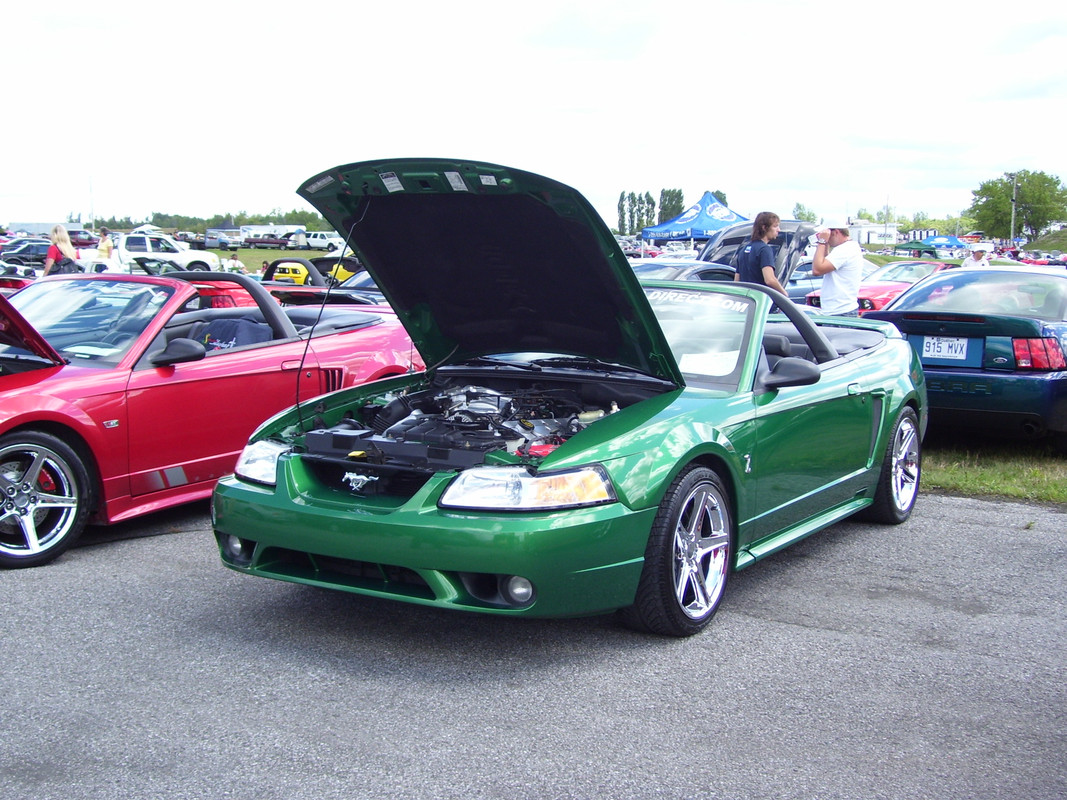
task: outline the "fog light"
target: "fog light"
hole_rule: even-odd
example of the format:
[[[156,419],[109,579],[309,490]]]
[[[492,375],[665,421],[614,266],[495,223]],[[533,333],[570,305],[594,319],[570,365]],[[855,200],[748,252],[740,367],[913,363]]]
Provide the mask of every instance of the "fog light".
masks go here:
[[[527,578],[512,575],[505,578],[502,583],[501,593],[508,604],[518,607],[525,607],[533,603],[535,592],[532,584]]]
[[[222,543],[224,552],[235,564],[246,565],[251,562],[254,543],[249,541],[243,540],[236,536],[232,535],[225,535],[222,539]]]

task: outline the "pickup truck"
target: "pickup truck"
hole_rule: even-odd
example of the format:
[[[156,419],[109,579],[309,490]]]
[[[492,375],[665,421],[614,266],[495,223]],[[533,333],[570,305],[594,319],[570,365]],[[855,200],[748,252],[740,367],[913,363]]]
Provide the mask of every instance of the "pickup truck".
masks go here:
[[[290,234],[282,235],[264,234],[253,236],[246,236],[244,240],[245,246],[253,249],[258,248],[277,248],[283,250],[288,249],[290,242],[289,238]]]
[[[123,268],[132,269],[135,263],[133,259],[137,257],[153,256],[173,261],[188,269],[219,270],[221,265],[217,255],[209,251],[194,251],[164,234],[156,234],[135,233],[120,236],[112,256]]]
[[[320,249],[331,251],[345,246],[344,240],[334,232],[320,231],[308,231],[306,235],[308,247],[311,249]]]

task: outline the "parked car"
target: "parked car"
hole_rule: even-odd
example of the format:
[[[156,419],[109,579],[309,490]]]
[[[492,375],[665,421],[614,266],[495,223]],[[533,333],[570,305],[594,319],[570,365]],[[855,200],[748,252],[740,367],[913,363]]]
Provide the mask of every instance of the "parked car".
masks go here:
[[[786,293],[793,302],[803,305],[807,303],[806,296],[820,289],[823,276],[815,276],[812,270],[813,258],[806,256],[800,259],[786,281],[783,285]],[[864,279],[882,267],[864,258],[863,275]]]
[[[890,524],[907,520],[917,495],[926,403],[918,357],[889,323],[811,317],[778,292],[747,284],[697,281],[641,283],[596,210],[575,190],[540,176],[491,164],[420,159],[348,164],[308,180],[298,192],[336,227],[356,218],[353,246],[404,322],[430,371],[321,396],[274,417],[254,432],[232,475],[219,481],[213,499],[213,522],[223,564],[242,573],[445,608],[518,616],[584,615],[621,609],[628,625],[678,637],[701,631],[719,607],[730,573],[859,511]]]
[[[328,285],[329,273],[323,274],[326,282],[322,284],[307,282],[301,285],[287,285],[273,284],[268,287],[268,291],[283,305],[355,304],[388,305],[381,290],[377,286],[373,277],[365,270],[361,269],[340,283],[332,286]],[[315,265],[320,272],[335,266],[332,259],[318,258],[311,261],[325,261],[330,263]]]
[[[1067,289],[1067,271],[1054,268],[1012,266],[942,271],[909,288],[881,311],[871,311],[863,318],[890,321],[905,334],[921,359],[926,376],[931,410],[938,424],[1034,438],[1052,437],[1067,452]]]
[[[309,249],[317,249],[326,250],[331,252],[345,246],[344,240],[334,232],[330,231],[308,231],[306,234],[307,245]]]
[[[45,237],[24,237],[14,237],[9,239],[0,246],[0,254],[4,254],[28,242],[50,244],[50,240]]]
[[[0,258],[5,265],[20,267],[27,266],[39,266],[44,264],[51,244],[48,240],[33,240],[23,242],[12,248],[4,250]]]
[[[0,487],[6,495],[0,514],[0,567],[36,566],[54,559],[76,540],[87,522],[110,523],[209,496],[217,478],[230,471],[250,432],[266,418],[301,399],[421,367],[402,328],[391,314],[337,309],[282,309],[258,283],[243,275],[187,271],[162,276],[101,274],[41,278],[0,302],[4,334],[0,339]],[[212,290],[222,286],[237,287],[254,298],[255,307],[220,307]]]
[[[133,233],[119,236],[113,255],[119,264],[128,268],[133,259],[143,256],[149,256],[171,260],[191,269],[218,269],[222,266],[219,257],[214,253],[201,250],[192,250],[185,243],[180,244],[172,238],[164,234],[152,233]]]
[[[89,231],[79,230],[79,231],[69,231],[69,237],[72,243],[75,248],[95,248],[100,244],[100,239]]]
[[[871,273],[861,281],[858,291],[858,312],[862,315],[869,311],[881,309],[911,285],[941,270],[957,268],[958,264],[935,261],[899,261],[887,264]],[[816,307],[821,307],[821,290],[816,290],[805,297],[807,304]]]
[[[644,280],[670,280],[733,281],[737,269],[728,265],[690,259],[673,259],[660,256],[652,259],[630,259],[630,264],[637,276]]]
[[[29,284],[38,277],[38,271],[31,267],[21,267],[14,265],[8,265],[0,263],[0,294],[9,295]]]
[[[245,236],[243,244],[250,249],[263,248],[269,248],[285,250],[290,246],[290,234],[279,235],[265,233],[252,236]]]
[[[780,223],[779,236],[769,242],[775,254],[776,262],[775,273],[784,288],[787,284],[789,277],[805,255],[809,239],[816,231],[815,225],[803,221],[782,219]],[[753,222],[749,221],[727,226],[706,242],[699,256],[701,260],[725,264],[737,268],[736,258],[741,248],[751,240]]]

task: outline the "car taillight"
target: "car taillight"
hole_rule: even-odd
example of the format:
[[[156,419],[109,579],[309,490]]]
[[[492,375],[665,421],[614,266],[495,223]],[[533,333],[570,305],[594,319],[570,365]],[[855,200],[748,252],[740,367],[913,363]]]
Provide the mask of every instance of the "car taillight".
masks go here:
[[[1020,369],[1047,370],[1067,369],[1067,360],[1058,340],[1054,338],[1031,338],[1029,339],[1013,339],[1013,345],[1016,367]]]

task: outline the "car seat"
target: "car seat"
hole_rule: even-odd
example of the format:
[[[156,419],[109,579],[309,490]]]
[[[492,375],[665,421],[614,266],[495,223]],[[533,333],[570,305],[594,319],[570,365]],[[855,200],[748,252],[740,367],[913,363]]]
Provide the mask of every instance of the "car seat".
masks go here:
[[[198,322],[190,329],[188,337],[203,344],[207,351],[235,348],[272,340],[272,329],[265,323],[248,318],[237,319],[220,319]]]

